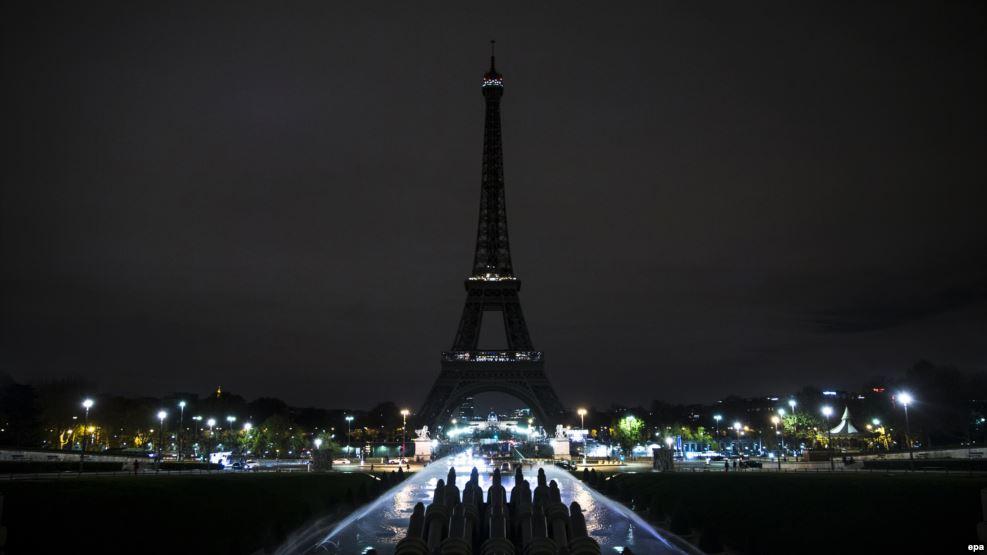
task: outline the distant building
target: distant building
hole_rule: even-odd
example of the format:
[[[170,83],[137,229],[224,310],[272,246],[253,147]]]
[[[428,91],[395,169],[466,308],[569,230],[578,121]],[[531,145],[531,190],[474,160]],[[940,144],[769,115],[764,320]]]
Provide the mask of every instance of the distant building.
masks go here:
[[[518,409],[514,409],[510,415],[511,419],[519,421],[526,420],[532,416],[532,412],[530,408],[520,408]]]
[[[474,399],[472,396],[464,397],[464,402],[460,405],[458,412],[458,418],[465,421],[470,421],[476,416],[476,412]]]

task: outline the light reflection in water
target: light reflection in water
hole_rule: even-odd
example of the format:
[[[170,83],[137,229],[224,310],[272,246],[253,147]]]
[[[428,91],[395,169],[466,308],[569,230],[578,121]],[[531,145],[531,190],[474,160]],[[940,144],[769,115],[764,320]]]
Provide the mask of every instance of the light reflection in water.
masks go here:
[[[405,535],[410,515],[417,502],[431,503],[437,481],[445,478],[450,466],[456,468],[457,484],[461,491],[474,466],[478,469],[480,484],[485,493],[492,483],[492,469],[481,460],[462,454],[436,461],[386,493],[369,505],[362,507],[340,522],[333,524],[318,522],[294,535],[278,551],[278,555],[335,554],[358,554],[373,546],[381,555],[392,554],[395,546]],[[564,504],[576,500],[583,509],[588,531],[599,542],[604,553],[627,546],[632,548],[635,553],[683,553],[679,549],[669,543],[652,527],[627,508],[592,491],[567,472],[554,466],[544,466],[547,478],[558,483]],[[534,488],[538,467],[531,468],[525,467],[524,475]],[[513,472],[504,473],[502,483],[509,493],[514,484]]]

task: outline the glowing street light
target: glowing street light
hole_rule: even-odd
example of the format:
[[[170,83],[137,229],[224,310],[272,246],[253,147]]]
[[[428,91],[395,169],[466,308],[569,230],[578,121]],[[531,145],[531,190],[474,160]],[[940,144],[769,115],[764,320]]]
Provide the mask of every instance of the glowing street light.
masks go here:
[[[906,427],[906,444],[909,454],[909,461],[910,470],[913,469],[913,459],[912,444],[910,436],[910,429],[908,415],[908,405],[912,403],[914,400],[910,393],[906,392],[900,392],[896,397],[897,401],[902,404],[904,411]]]
[[[876,418],[872,419],[872,424],[875,426],[880,426],[881,423],[880,419]]]
[[[588,411],[584,408],[578,408],[577,413],[580,417],[581,423],[580,427],[583,432],[583,464],[586,465],[587,464],[586,443],[586,438],[585,429],[584,418]]]
[[[735,430],[737,437],[737,443],[734,448],[735,452],[739,453],[739,446],[738,446],[741,433],[742,425],[738,420],[733,423],[733,429]]]
[[[252,423],[248,422],[247,422],[243,424],[243,428],[244,432],[248,432],[249,433],[252,429]]]
[[[401,458],[406,458],[406,445],[405,447],[406,439],[406,427],[407,417],[411,412],[407,409],[402,409],[400,412],[403,418],[402,433],[402,437]]]
[[[83,472],[84,457],[87,446],[87,442],[88,432],[89,427],[88,425],[89,411],[95,403],[91,398],[87,398],[81,403],[85,411],[84,432],[82,439],[82,448],[80,454],[80,461],[79,472]]]
[[[316,450],[320,449],[323,443],[323,439],[321,438],[315,438],[314,443]]]
[[[178,403],[180,410],[180,417],[179,438],[178,436],[179,443],[179,447],[178,460],[181,461],[182,459],[184,443],[183,441],[185,432],[183,423],[184,419],[184,409],[187,405],[186,401],[182,400]]]
[[[159,438],[158,447],[157,466],[157,470],[160,471],[160,465],[163,452],[163,443],[164,421],[167,416],[167,412],[164,410],[159,410],[157,414],[159,421]]]
[[[346,415],[345,419],[347,423],[347,451],[349,450],[351,442],[351,424],[354,419],[353,415]]]
[[[832,406],[826,405],[821,408],[821,411],[827,421],[827,449],[829,452],[829,457],[831,464],[831,470],[835,471],[835,463],[833,457],[831,438],[830,418],[833,414]]]

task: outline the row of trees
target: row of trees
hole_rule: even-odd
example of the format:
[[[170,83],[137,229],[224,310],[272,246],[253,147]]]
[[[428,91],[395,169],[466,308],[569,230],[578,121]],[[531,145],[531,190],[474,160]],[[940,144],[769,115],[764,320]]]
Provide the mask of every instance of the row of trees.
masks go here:
[[[95,389],[91,383],[78,379],[24,385],[0,375],[0,444],[60,449],[77,448],[83,443],[98,449],[145,449],[163,440],[167,449],[175,442],[188,449],[195,444],[237,446],[255,453],[296,453],[311,446],[315,439],[342,444],[400,442],[405,433],[400,407],[386,401],[366,411],[291,407],[280,399],[265,397],[249,401],[233,393],[218,391],[202,396],[181,392],[161,398],[104,395],[96,397],[87,423],[80,401]],[[831,397],[810,386],[782,399],[729,397],[710,405],[686,405],[655,401],[648,408],[614,406],[607,409],[591,408],[584,417],[586,425],[595,439],[627,446],[671,435],[702,444],[730,436],[732,423],[737,420],[769,442],[776,435],[770,418],[794,400],[797,411],[788,411],[779,424],[787,439],[812,443],[825,441],[825,428],[835,426],[844,405],[850,409],[859,428],[879,419],[882,434],[875,425],[874,441],[890,446],[890,430],[904,431],[904,410],[894,402],[894,393],[908,389],[917,400],[909,407],[913,439],[926,446],[984,442],[987,425],[987,374],[963,374],[956,369],[922,361],[898,378],[871,378],[860,392]],[[837,418],[827,422],[818,411],[823,402],[832,405]],[[163,409],[167,412],[164,435],[156,414]],[[620,424],[629,414],[636,419]],[[574,427],[580,420],[571,415]]]

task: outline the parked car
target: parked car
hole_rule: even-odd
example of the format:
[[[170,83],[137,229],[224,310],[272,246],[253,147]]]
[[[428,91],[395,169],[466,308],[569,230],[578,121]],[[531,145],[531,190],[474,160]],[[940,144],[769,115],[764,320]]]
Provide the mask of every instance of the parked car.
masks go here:
[[[244,464],[243,466],[244,470],[254,470],[260,468],[260,464],[255,460],[247,460]]]
[[[351,464],[351,460],[344,458],[338,458],[340,459],[336,459],[332,460],[333,464]]]
[[[759,461],[751,460],[743,460],[738,464],[742,468],[762,468],[763,464]]]
[[[408,460],[406,458],[403,458],[399,459],[388,459],[387,464],[407,464]]]

